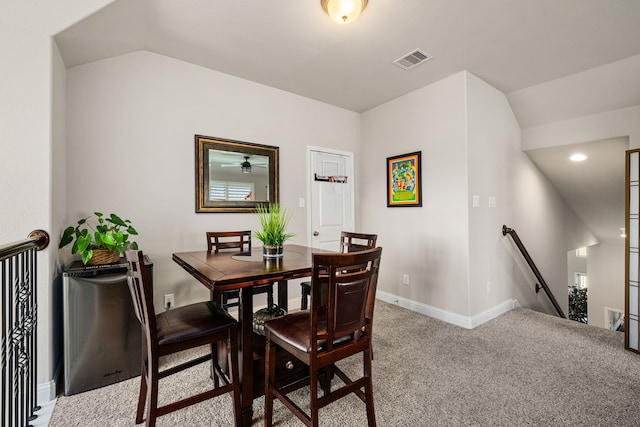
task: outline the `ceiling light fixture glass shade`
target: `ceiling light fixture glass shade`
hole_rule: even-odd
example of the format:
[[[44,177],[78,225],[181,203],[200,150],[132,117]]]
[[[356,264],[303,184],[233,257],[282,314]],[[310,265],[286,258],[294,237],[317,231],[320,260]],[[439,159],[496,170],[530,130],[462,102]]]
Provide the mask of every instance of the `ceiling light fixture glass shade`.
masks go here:
[[[338,23],[344,24],[349,23],[355,20],[366,6],[369,0],[321,0],[322,7],[329,16]]]
[[[245,160],[241,165],[242,172],[245,173],[251,173],[252,166],[251,165],[248,161],[249,160]]]

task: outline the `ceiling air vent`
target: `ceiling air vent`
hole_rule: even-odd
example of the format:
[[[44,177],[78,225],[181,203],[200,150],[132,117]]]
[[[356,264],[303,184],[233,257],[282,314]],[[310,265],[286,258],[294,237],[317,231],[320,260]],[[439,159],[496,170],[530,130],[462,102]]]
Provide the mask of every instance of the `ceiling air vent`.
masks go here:
[[[408,70],[422,63],[427,61],[433,57],[431,55],[418,49],[416,49],[408,54],[392,62],[403,69]]]

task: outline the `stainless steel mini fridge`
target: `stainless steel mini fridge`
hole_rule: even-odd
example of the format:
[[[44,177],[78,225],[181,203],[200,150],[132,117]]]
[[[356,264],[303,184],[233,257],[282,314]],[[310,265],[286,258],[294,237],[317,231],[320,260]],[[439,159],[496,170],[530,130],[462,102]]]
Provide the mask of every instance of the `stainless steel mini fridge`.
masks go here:
[[[63,272],[64,394],[70,395],[97,388],[140,375],[141,355],[141,329],[139,321],[135,315],[126,279],[127,264],[122,258],[120,263],[98,266],[84,266],[79,261]],[[151,273],[153,265],[145,255],[145,262]]]

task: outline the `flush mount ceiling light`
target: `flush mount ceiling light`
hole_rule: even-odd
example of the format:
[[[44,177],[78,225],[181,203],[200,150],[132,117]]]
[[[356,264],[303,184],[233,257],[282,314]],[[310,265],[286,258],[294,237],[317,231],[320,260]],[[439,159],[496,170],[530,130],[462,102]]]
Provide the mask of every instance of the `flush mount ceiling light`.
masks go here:
[[[583,161],[587,159],[587,156],[581,153],[577,153],[572,155],[571,154],[570,160],[576,162],[578,162]]]
[[[338,23],[344,24],[352,22],[357,18],[367,5],[368,0],[321,0],[322,7],[329,16]]]

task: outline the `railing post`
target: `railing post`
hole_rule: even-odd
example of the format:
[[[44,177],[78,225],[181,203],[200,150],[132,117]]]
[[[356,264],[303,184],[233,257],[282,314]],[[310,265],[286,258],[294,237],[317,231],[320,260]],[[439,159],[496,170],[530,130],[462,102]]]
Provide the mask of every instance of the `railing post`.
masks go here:
[[[10,427],[23,427],[36,418],[35,412],[41,408],[37,404],[37,260],[36,251],[46,248],[50,240],[48,234],[42,230],[34,230],[27,239],[6,245],[0,247],[0,263],[2,278],[2,286],[0,294],[2,302],[2,345],[1,349],[2,367],[1,387],[2,395],[2,404],[0,425]]]

